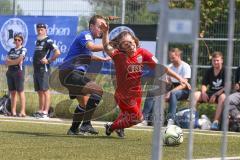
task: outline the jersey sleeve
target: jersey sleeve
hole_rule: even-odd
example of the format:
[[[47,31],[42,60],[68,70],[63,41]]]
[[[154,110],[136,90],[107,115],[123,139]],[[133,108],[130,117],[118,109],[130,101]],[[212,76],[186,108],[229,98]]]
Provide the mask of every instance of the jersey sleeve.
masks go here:
[[[27,49],[26,48],[22,48],[21,56],[22,54],[23,56],[24,57],[25,57],[27,53]]]
[[[116,49],[116,51],[115,49],[113,53],[110,57],[113,59],[117,57],[117,55],[121,54],[120,51]]]
[[[86,46],[88,42],[94,42],[93,38],[90,32],[86,33],[83,33],[82,37],[81,35],[80,37],[80,41],[79,42],[82,46]]]
[[[154,68],[158,62],[157,58],[151,53],[148,51],[144,49],[142,49],[142,54],[143,52],[142,56],[143,54],[143,63],[148,65],[150,68]]]
[[[191,77],[191,68],[186,62],[183,67],[184,73],[183,78],[188,79],[192,78]]]
[[[58,46],[54,43],[52,39],[48,39],[47,42],[49,46],[50,49],[53,50],[57,50],[58,48]]]

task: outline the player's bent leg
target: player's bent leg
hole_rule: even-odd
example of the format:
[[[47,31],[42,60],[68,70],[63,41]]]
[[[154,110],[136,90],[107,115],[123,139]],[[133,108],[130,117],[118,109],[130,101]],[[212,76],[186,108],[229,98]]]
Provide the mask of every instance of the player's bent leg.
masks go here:
[[[105,129],[105,133],[108,137],[109,136],[111,135],[113,131],[111,127],[112,125],[112,123],[108,123],[104,125]],[[118,136],[118,137],[123,138],[125,137],[124,129],[122,128],[120,129],[118,129],[114,130]]]
[[[112,125],[111,124],[111,129],[114,131],[116,131],[120,129],[128,128],[141,122],[143,118],[142,119],[142,114],[140,110],[136,112],[130,111],[132,112],[126,111],[128,112],[122,112],[118,119],[114,121]]]
[[[108,136],[110,136],[113,131],[111,128],[112,123],[111,125],[111,123],[107,123],[104,125],[105,129],[105,134]]]
[[[99,95],[94,93],[92,94],[91,94],[86,105],[86,111],[84,115],[83,122],[80,128],[80,132],[86,132],[92,134],[98,134],[98,131],[92,127],[91,123],[90,121],[94,113],[94,112],[96,109],[101,100],[102,96],[103,95]]]
[[[218,101],[217,106],[215,113],[214,120],[211,126],[211,130],[219,130],[220,128],[220,122],[222,111],[223,111],[224,103],[226,97],[224,93],[222,94],[218,97]]]
[[[73,121],[71,126],[67,133],[69,135],[78,135],[83,133],[80,133],[79,128],[80,125],[83,119],[85,111],[85,109],[84,109],[79,105],[78,105],[75,110],[73,116]]]
[[[117,133],[118,137],[123,138],[125,137],[124,129],[118,129],[114,131]]]

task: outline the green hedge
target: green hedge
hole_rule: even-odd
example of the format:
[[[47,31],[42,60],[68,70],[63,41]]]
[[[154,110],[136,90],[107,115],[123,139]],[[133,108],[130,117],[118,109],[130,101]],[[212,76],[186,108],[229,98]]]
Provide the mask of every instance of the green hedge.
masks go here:
[[[77,104],[77,100],[70,100],[68,96],[69,95],[59,94],[51,94],[51,107],[53,107],[54,111],[54,117],[63,118],[71,118]],[[94,117],[95,120],[111,121],[113,120],[117,117],[119,110],[116,106],[114,98],[111,95],[107,94],[103,94],[103,99],[98,107],[95,112]],[[38,111],[38,96],[36,92],[27,92],[26,95],[26,113],[29,115],[33,115],[31,114],[37,111]],[[212,121],[216,107],[216,105],[215,104],[201,103],[203,104],[198,104],[198,107],[199,115],[206,114]],[[185,101],[180,101],[178,104],[178,108],[184,107],[188,106],[189,102]],[[20,109],[19,102],[17,105],[17,111],[21,110]],[[5,92],[1,92],[1,97],[4,93]],[[143,100],[142,105],[145,104]],[[168,104],[165,105],[168,106]]]

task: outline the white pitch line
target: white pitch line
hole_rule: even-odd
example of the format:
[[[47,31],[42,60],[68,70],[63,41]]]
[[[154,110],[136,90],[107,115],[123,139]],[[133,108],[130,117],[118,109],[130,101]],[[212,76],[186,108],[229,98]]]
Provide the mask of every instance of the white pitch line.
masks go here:
[[[1,119],[0,117],[0,123],[1,121],[10,122],[27,123],[43,124],[58,125],[65,125],[70,126],[70,120],[69,122],[65,121],[58,121],[52,122],[48,120],[42,120],[42,121],[37,119],[35,120],[36,119],[29,121],[31,120],[23,120],[8,118],[10,119]],[[212,133],[206,133],[206,131],[200,132],[200,130],[197,131],[193,133],[196,135],[200,135],[217,136],[222,136],[222,132],[210,131]],[[139,130],[143,131],[147,131],[152,132],[153,130],[153,128],[151,127],[148,128],[144,127],[132,127],[130,128],[125,128],[128,130],[139,131]],[[104,128],[103,124],[105,123],[101,122],[95,122],[93,121],[92,125],[98,128]],[[240,135],[239,133],[232,132],[226,136],[230,137],[240,137]],[[190,133],[185,129],[183,130],[185,134]]]
[[[193,159],[196,160],[222,160],[222,158],[215,157],[213,158],[209,158],[197,159]],[[225,160],[240,160],[240,157],[224,157]]]

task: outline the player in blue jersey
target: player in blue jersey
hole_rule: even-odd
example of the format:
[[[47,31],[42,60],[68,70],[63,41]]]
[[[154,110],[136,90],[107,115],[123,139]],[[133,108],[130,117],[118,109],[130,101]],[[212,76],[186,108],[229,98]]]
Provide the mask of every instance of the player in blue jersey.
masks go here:
[[[70,99],[77,99],[79,104],[76,108],[73,115],[73,121],[71,126],[67,133],[69,135],[75,135],[88,133],[93,134],[98,134],[98,131],[92,127],[91,122],[91,118],[102,97],[103,92],[102,88],[90,79],[85,76],[91,61],[108,61],[112,58],[108,57],[98,57],[91,52],[96,52],[104,50],[102,44],[95,44],[95,38],[99,38],[102,36],[102,32],[100,28],[101,23],[106,23],[105,18],[99,15],[95,15],[90,18],[89,24],[89,29],[80,33],[80,34],[76,36],[73,42],[70,47],[69,51],[63,62],[59,67],[59,76],[61,84],[67,88],[69,92]],[[81,123],[81,127],[79,127]]]

